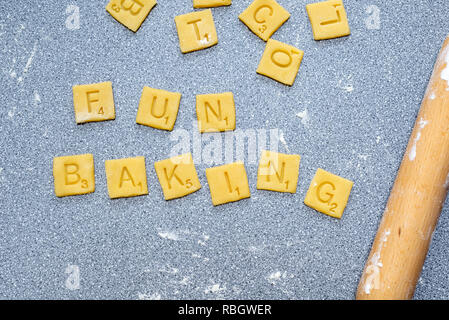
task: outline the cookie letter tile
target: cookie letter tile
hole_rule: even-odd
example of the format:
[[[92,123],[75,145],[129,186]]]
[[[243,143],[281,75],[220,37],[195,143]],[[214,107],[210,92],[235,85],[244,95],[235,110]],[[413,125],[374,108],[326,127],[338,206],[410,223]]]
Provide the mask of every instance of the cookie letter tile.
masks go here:
[[[112,160],[105,160],[105,167],[107,180],[108,192],[111,199],[125,197],[131,197],[148,194],[147,181],[145,163],[145,157],[137,157],[133,158]]]
[[[235,128],[236,115],[234,97],[231,92],[225,92],[227,93],[196,95],[196,108],[198,123],[199,132],[217,132],[234,130]]]
[[[193,7],[196,8],[206,8],[211,7],[228,6],[232,4],[232,0],[193,0]]]
[[[54,190],[57,197],[60,197],[85,194],[95,192],[94,160],[92,154],[84,154],[82,155],[75,155],[71,156],[55,157],[53,161]]]
[[[175,17],[175,21],[179,39],[180,48],[183,54],[207,48],[217,44],[218,40],[214,22],[211,9],[206,9],[208,10],[197,11]]]
[[[181,95],[180,93],[171,92],[147,87],[144,87],[140,101],[136,119],[136,123],[159,129],[171,131],[173,129],[177,116],[180,103]]]
[[[265,41],[267,41],[272,35],[290,16],[289,12],[286,10],[274,0],[255,0],[250,6],[239,15],[239,19],[255,34]]]
[[[239,200],[250,197],[250,193],[246,171],[243,162],[236,162],[230,164],[206,169],[206,175],[210,190],[212,202],[214,206],[230,202],[238,201]]]
[[[353,184],[353,182],[333,174],[321,169],[318,169],[311,183],[306,195],[304,202],[306,205],[323,213],[336,218],[341,218],[343,212],[346,206]]]
[[[115,111],[113,94],[111,81],[101,83],[82,85],[77,85],[73,86],[73,98],[75,114],[75,119],[77,124],[89,122],[111,120],[115,119]]]
[[[300,155],[290,155],[267,151],[263,151],[260,159],[258,171],[257,184],[257,189],[269,190],[274,191],[283,192],[296,193],[297,184],[299,172],[300,159]]]
[[[269,39],[257,70],[257,73],[264,75],[284,84],[291,86],[294,82],[300,66],[304,53],[303,51],[279,41]]]
[[[162,189],[165,200],[169,200],[182,197],[192,193],[200,189],[201,185],[193,162],[192,155],[189,153],[153,163]]]
[[[342,0],[331,0],[327,1],[321,2],[306,5],[306,9],[311,23],[313,34],[315,40],[320,40],[336,38],[346,36],[350,34],[350,30],[345,9]]]
[[[134,32],[137,31],[152,9],[157,3],[156,0],[111,0],[106,7],[106,10],[119,22]]]

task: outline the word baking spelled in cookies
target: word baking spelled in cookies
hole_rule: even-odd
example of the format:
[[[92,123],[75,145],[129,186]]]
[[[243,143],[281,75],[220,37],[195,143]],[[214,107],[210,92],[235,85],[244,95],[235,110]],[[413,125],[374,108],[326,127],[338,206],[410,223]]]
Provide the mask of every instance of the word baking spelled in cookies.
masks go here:
[[[77,85],[73,86],[73,98],[75,114],[75,119],[77,124],[89,122],[111,120],[115,119],[115,111],[112,84],[111,82],[104,82],[100,83],[83,85]]]
[[[152,9],[157,3],[156,0],[112,0],[106,5],[106,10],[119,22],[134,32],[137,31]]]
[[[341,218],[343,212],[346,206],[353,184],[353,182],[333,174],[321,169],[318,169],[311,183],[306,195],[304,202],[306,205],[332,217]]]
[[[196,8],[206,8],[211,7],[228,6],[232,4],[232,0],[193,0],[193,7]]]
[[[254,33],[266,42],[274,33],[278,29],[289,19],[290,15],[288,11],[286,10],[274,0],[255,0],[250,6],[239,15],[239,19]]]
[[[145,157],[136,157],[133,158],[110,160],[105,161],[105,166],[107,181],[108,192],[111,199],[126,197],[131,197],[148,194],[147,181],[145,163]]]
[[[193,162],[192,155],[188,153],[157,162],[154,163],[155,170],[162,188],[165,200],[169,200],[186,196],[200,189],[201,185]]]
[[[199,132],[212,132],[231,131],[235,129],[236,115],[234,97],[231,92],[225,92],[227,93],[196,95],[196,108],[198,123]]]
[[[345,9],[342,0],[331,0],[317,3],[309,4],[306,7],[307,12],[312,26],[313,34],[315,40],[322,40],[346,36],[350,34],[350,30]]]
[[[264,150],[260,158],[257,179],[257,189],[269,190],[273,191],[282,192],[296,193],[299,171],[300,159],[300,155],[288,155]]]
[[[279,41],[269,39],[256,72],[263,75],[264,75],[284,84],[291,86],[294,82],[300,66],[304,53],[303,51]]]
[[[145,87],[144,87],[140,101],[136,118],[136,123],[163,130],[171,131],[175,124],[179,108],[181,98],[181,94],[179,93]]]
[[[209,185],[212,202],[214,206],[230,202],[238,201],[239,200],[250,197],[250,193],[246,171],[243,162],[236,162],[230,164],[206,169],[206,175]]]
[[[214,22],[211,9],[193,12],[175,17],[175,21],[179,39],[180,48],[182,53],[187,53],[211,47],[217,44],[218,40]]]
[[[55,193],[57,197],[61,197],[75,195],[80,195],[95,192],[94,158],[92,154],[84,154],[82,155],[77,155],[57,157],[53,158],[53,165],[54,187]]]

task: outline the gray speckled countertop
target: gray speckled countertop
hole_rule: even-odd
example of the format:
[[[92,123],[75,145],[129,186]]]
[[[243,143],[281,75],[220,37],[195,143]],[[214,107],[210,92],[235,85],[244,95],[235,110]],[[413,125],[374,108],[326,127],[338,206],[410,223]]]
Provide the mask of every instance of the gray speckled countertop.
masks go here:
[[[238,20],[238,15],[250,4],[251,0],[234,0],[232,6],[212,9],[220,43],[216,47],[185,55],[180,53],[173,16],[193,11],[191,0],[160,0],[136,35],[116,22],[104,9],[107,1],[57,0],[41,1],[23,0],[2,2],[0,18],[0,109],[0,298],[39,298],[76,299],[80,298],[155,299],[263,298],[270,299],[352,299],[405,148],[439,49],[449,29],[449,7],[446,0],[393,1],[345,0],[352,33],[350,37],[320,42],[314,42],[305,7],[309,0],[278,0],[291,14],[291,18],[272,37],[306,51],[295,85],[288,87],[255,73],[265,44]],[[256,190],[257,163],[246,163],[252,198],[217,207],[212,206],[204,169],[214,165],[204,161],[196,166],[203,188],[189,197],[165,202],[152,164],[167,157],[176,143],[170,133],[136,125],[135,117],[142,89],[144,85],[183,93],[175,130],[193,133],[195,94],[234,91],[237,108],[237,129],[282,130],[279,152],[298,153],[302,156],[298,189],[295,195]],[[449,299],[449,207],[445,204],[415,295],[417,299]],[[356,182],[342,220],[333,219],[303,205],[304,195],[318,166]],[[52,157],[57,156],[92,152],[95,158],[96,193],[59,199],[53,194]],[[108,198],[104,168],[104,160],[145,155],[150,195],[113,201]],[[117,117],[115,121],[75,125],[71,85],[113,81]],[[66,23],[68,5],[80,12],[80,29]],[[380,26],[368,19],[378,8],[380,12]]]

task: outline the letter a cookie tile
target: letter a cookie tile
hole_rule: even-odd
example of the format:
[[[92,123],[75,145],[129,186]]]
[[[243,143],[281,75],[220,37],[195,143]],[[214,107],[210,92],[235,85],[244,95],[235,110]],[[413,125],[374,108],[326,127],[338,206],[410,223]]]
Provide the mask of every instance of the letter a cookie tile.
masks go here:
[[[191,153],[185,154],[160,161],[154,163],[154,165],[159,181],[162,188],[165,200],[169,200],[182,197],[192,193],[200,189],[201,187],[193,161]]]
[[[300,66],[304,53],[303,51],[279,41],[269,39],[257,70],[257,73],[264,75],[284,84],[291,86],[294,82]]]
[[[108,190],[109,195],[111,199],[126,197],[131,197],[148,194],[147,179],[146,175],[145,160],[144,156],[132,158],[111,160],[105,160],[105,166]]]
[[[157,3],[156,0],[111,0],[106,7],[107,12],[108,12],[119,22],[134,32],[138,30],[152,9]]]
[[[85,194],[95,192],[94,160],[92,154],[84,154],[82,155],[75,155],[71,156],[55,157],[53,161],[54,191],[57,197],[60,197]]]
[[[171,92],[147,87],[144,87],[140,101],[136,119],[136,123],[163,130],[171,131],[173,129],[177,116],[180,103],[181,95],[180,93]]]

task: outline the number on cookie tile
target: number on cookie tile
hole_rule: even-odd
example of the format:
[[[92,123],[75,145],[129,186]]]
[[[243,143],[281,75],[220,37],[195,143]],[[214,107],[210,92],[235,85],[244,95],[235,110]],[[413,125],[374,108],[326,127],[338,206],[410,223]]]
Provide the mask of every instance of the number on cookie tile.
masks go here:
[[[56,196],[60,197],[85,194],[95,192],[94,160],[92,154],[84,154],[82,155],[75,155],[71,156],[55,157],[53,161],[54,188]]]

